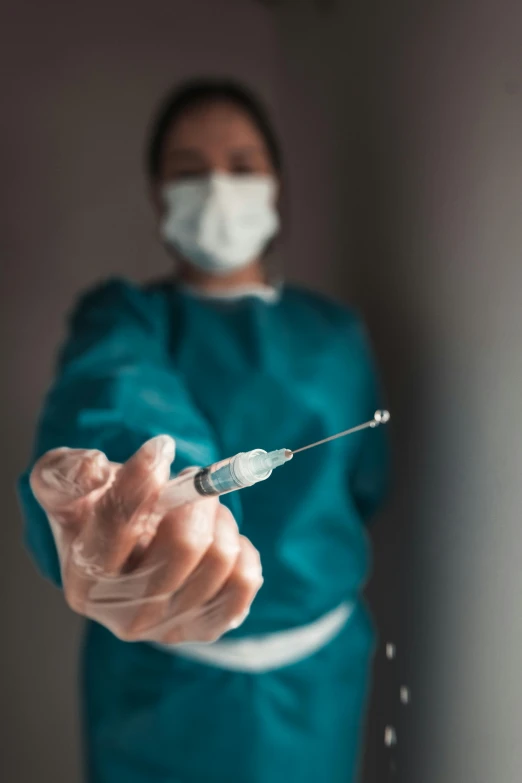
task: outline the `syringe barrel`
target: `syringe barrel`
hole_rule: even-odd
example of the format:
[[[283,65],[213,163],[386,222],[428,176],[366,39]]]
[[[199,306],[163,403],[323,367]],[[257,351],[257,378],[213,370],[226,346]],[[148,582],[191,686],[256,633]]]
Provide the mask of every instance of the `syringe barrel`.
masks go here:
[[[272,470],[266,470],[261,474],[255,470],[256,462],[254,458],[267,453],[263,450],[258,449],[248,452],[241,452],[230,458],[204,468],[195,475],[194,484],[197,492],[203,496],[210,496],[219,495],[250,486],[270,476]]]
[[[271,475],[272,469],[266,466],[262,458],[267,452],[261,449],[257,449],[247,452],[241,452],[227,459],[223,460],[201,469],[195,468],[184,473],[170,481],[160,495],[160,502],[169,508],[200,500],[204,497],[217,496],[247,487],[267,478]]]

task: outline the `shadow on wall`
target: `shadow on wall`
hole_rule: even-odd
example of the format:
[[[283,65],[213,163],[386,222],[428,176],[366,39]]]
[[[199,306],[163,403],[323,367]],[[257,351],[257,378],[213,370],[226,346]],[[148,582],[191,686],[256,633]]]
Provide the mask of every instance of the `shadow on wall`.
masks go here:
[[[392,8],[362,10],[339,30],[351,29],[353,46],[347,55],[347,47],[339,42],[335,49],[340,61],[331,68],[338,82],[331,92],[338,111],[336,121],[342,175],[337,182],[339,256],[348,261],[339,267],[340,285],[355,305],[362,310],[372,336],[392,418],[394,490],[387,507],[372,529],[375,568],[366,593],[378,630],[379,637],[365,751],[363,783],[383,783],[410,780],[421,687],[416,677],[414,664],[421,652],[415,645],[423,638],[421,604],[416,573],[418,521],[421,516],[421,489],[416,483],[422,472],[419,456],[425,453],[428,439],[423,412],[429,405],[429,343],[419,324],[408,283],[411,270],[409,254],[409,230],[406,203],[408,150],[404,148],[396,97],[397,65],[400,61],[399,34]],[[415,696],[406,706],[400,691],[407,686]],[[397,742],[386,745],[385,732],[393,727]],[[386,643],[393,643],[397,653],[391,661],[386,655]]]

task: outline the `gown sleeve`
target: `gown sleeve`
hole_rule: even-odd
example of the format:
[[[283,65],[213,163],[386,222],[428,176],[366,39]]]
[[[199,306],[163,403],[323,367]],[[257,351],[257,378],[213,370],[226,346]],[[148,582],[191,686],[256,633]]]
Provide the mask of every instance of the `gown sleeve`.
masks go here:
[[[94,448],[103,451],[112,462],[124,462],[148,439],[160,434],[169,434],[176,439],[176,456],[174,467],[176,473],[189,466],[210,464],[218,459],[216,441],[210,426],[194,404],[168,353],[169,331],[164,301],[156,292],[148,292],[125,282],[111,281],[82,296],[71,318],[68,337],[60,355],[56,376],[45,402],[37,430],[32,458],[29,468],[19,481],[18,490],[25,521],[25,540],[42,574],[57,585],[61,584],[59,564],[52,534],[45,514],[32,493],[29,482],[30,471],[35,461],[48,450],[63,446],[74,448]]]
[[[362,431],[360,451],[351,476],[351,491],[357,509],[363,521],[367,524],[371,522],[381,507],[389,492],[391,460],[388,425]],[[383,396],[379,376],[374,359],[373,351],[370,339],[362,321],[358,321],[355,330],[356,353],[361,372],[362,388],[362,421],[369,421],[374,417],[375,411],[386,407],[383,402]]]

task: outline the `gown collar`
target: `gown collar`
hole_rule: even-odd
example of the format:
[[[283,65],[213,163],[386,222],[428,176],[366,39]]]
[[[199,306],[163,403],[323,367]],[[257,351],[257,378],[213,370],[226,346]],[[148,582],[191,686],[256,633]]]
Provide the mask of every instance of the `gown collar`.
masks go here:
[[[225,291],[217,292],[210,292],[204,291],[197,287],[184,283],[178,283],[179,290],[199,299],[218,301],[236,301],[248,297],[256,297],[268,304],[275,304],[280,300],[283,286],[282,282],[275,285],[252,284],[236,286]]]

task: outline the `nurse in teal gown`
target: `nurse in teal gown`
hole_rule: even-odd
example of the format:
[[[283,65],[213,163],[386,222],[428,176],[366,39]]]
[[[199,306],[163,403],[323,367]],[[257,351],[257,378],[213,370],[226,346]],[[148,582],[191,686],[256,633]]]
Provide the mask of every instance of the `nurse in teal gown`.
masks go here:
[[[48,519],[31,491],[28,476],[36,458],[57,447],[100,449],[114,462],[125,462],[148,438],[165,433],[176,438],[175,472],[195,464],[203,465],[248,449],[296,448],[372,418],[381,403],[371,349],[362,322],[354,311],[309,291],[269,279],[266,260],[279,227],[277,195],[283,170],[278,145],[264,112],[250,94],[235,85],[210,83],[191,85],[167,99],[151,135],[148,169],[163,241],[176,257],[178,272],[174,279],[140,286],[120,279],[106,281],[84,294],[74,308],[56,374],[42,412],[29,471],[19,481],[27,544],[42,574],[61,586],[60,566]],[[224,638],[253,640],[310,625],[342,605],[349,607],[348,620],[312,654],[254,672],[178,655],[174,649],[142,642],[123,642],[100,624],[88,622],[83,656],[82,681],[88,783],[354,783],[359,771],[375,635],[360,594],[371,566],[367,528],[384,495],[387,479],[387,451],[382,428],[362,432],[299,455],[264,482],[222,498],[262,558],[264,583],[244,623]]]

